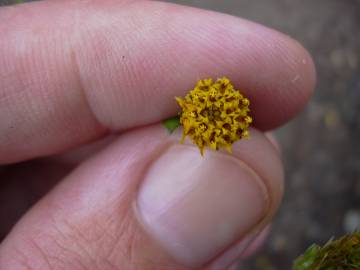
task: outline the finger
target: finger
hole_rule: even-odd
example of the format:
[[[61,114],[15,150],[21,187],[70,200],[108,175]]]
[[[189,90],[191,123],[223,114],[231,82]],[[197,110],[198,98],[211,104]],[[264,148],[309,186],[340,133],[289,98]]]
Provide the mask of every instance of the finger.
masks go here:
[[[34,204],[67,175],[80,163],[100,151],[116,139],[116,136],[108,136],[103,139],[87,145],[80,147],[61,155],[52,156],[48,158],[38,159],[0,167],[0,232],[0,243],[4,238],[12,227],[30,207]]]
[[[261,248],[268,237],[270,230],[271,225],[267,225],[256,237],[247,248],[243,251],[239,260],[232,265],[226,270],[235,270],[242,269],[241,267],[240,269],[241,262],[257,253]]]
[[[263,245],[268,237],[269,233],[270,233],[271,225],[267,225],[256,237],[254,241],[249,245],[241,255],[241,259],[244,259],[254,255],[255,253],[259,251],[259,250]]]
[[[234,148],[234,155],[230,157],[227,153],[207,151],[203,158],[193,145],[181,145],[177,143],[180,134],[171,136],[161,127],[153,126],[125,134],[116,142],[77,169],[49,194],[38,203],[15,227],[0,247],[0,266],[2,270],[27,268],[40,270],[49,268],[58,269],[149,269],[224,269],[236,260],[256,236],[268,223],[279,205],[282,194],[282,166],[277,152],[262,134],[254,130],[252,134],[252,139],[240,141]]]
[[[109,135],[102,138],[93,142],[76,148],[70,151],[68,151],[62,154],[52,156],[49,158],[55,162],[58,162],[62,164],[75,166],[99,152],[110,144],[114,141],[120,137],[115,134],[111,135]]]
[[[270,132],[266,132],[265,135],[270,142],[281,155],[282,149],[281,151],[281,147],[275,135],[273,134],[275,133]]]
[[[13,225],[23,216],[26,211],[52,188],[54,187],[57,182],[64,178],[74,167],[72,163],[64,162],[63,163],[55,162],[49,159],[40,159],[27,162],[24,162],[7,166],[0,170],[0,238],[0,243],[8,233]]]
[[[261,129],[273,128],[285,122],[302,109],[312,92],[315,78],[312,60],[306,51],[292,39],[267,28],[232,16],[164,3],[148,1],[46,1],[0,9],[0,20],[0,163],[7,163],[60,152],[103,135],[107,131],[118,131],[159,121],[175,114],[178,109],[173,96],[182,96],[201,78],[227,76],[251,99],[255,125]]]

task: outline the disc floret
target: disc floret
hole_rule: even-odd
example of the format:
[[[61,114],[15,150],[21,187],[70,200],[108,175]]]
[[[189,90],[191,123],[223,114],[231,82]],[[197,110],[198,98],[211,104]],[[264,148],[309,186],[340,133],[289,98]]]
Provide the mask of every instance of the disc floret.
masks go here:
[[[249,137],[248,128],[253,119],[249,116],[250,108],[249,110],[250,101],[246,98],[237,90],[234,87],[227,78],[224,77],[214,82],[210,79],[200,80],[197,84],[194,89],[189,92],[184,98],[177,97],[176,99],[182,110],[180,117],[180,122],[183,126],[183,131],[182,142],[188,135],[199,148],[203,156],[205,146],[210,148],[216,150],[224,148],[231,152],[231,147],[234,142],[240,139]]]

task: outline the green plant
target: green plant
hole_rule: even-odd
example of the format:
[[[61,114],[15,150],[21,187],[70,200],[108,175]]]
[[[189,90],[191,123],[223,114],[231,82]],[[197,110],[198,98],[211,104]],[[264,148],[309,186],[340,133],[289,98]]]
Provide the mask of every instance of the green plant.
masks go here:
[[[360,270],[360,230],[352,234],[344,236],[336,240],[331,239],[322,247],[318,245],[313,245],[308,248],[305,253],[296,259],[294,263],[293,270]]]

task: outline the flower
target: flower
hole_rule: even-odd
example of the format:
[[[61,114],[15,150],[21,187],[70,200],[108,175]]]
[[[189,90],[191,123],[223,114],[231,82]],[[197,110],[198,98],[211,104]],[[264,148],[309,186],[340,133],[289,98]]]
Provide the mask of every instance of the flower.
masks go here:
[[[231,147],[234,142],[240,139],[249,137],[248,128],[253,119],[249,116],[250,108],[249,110],[250,101],[241,94],[240,91],[236,90],[227,78],[224,77],[213,83],[212,79],[201,80],[196,84],[195,88],[188,93],[185,98],[175,97],[182,110],[180,117],[180,122],[183,126],[183,130],[182,143],[188,135],[194,143],[199,147],[202,156],[204,153],[204,148],[209,147],[215,150],[222,148],[227,149],[231,154]]]

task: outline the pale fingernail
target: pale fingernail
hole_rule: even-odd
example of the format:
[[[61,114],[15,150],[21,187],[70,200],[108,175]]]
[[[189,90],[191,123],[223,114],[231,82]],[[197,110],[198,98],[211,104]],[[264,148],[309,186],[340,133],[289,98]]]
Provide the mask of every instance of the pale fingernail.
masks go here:
[[[246,236],[265,216],[268,205],[268,196],[266,188],[261,179],[245,164],[236,158],[225,154],[208,151],[203,158],[195,147],[183,145],[176,145],[171,147],[164,153],[151,165],[146,174],[138,195],[137,204],[140,219],[153,238],[160,243],[169,254],[180,263],[189,266],[199,266],[204,265],[223,252],[238,240]]]

